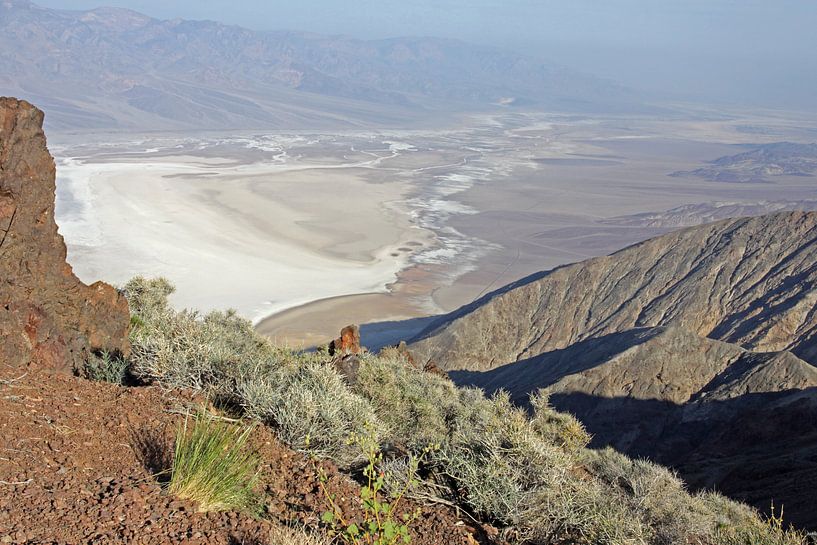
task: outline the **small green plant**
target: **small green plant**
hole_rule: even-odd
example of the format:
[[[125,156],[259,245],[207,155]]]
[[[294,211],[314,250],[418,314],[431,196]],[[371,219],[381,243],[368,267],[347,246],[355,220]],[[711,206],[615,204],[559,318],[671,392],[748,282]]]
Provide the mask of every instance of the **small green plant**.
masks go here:
[[[348,545],[395,545],[399,543],[407,544],[411,542],[409,530],[411,525],[421,514],[419,508],[410,513],[401,511],[400,507],[410,489],[418,484],[417,475],[421,462],[431,451],[431,447],[424,449],[419,456],[410,456],[406,477],[399,488],[389,491],[386,486],[386,476],[380,469],[383,459],[382,452],[371,434],[353,435],[350,443],[358,446],[366,457],[367,462],[363,470],[363,474],[365,481],[359,492],[359,500],[363,515],[363,520],[355,522],[346,519],[343,512],[326,486],[327,477],[323,469],[318,470],[319,480],[322,492],[331,509],[323,514],[322,520],[329,528],[329,535]]]
[[[129,362],[119,356],[112,355],[108,352],[92,353],[85,365],[85,376],[91,380],[118,384],[122,384],[126,381],[129,374]]]
[[[255,514],[259,511],[260,503],[254,489],[258,477],[259,457],[247,448],[247,443],[254,426],[241,427],[219,419],[202,409],[195,416],[188,415],[177,431],[172,469],[168,490],[172,495],[197,502],[200,511],[223,511],[228,510],[245,511]]]

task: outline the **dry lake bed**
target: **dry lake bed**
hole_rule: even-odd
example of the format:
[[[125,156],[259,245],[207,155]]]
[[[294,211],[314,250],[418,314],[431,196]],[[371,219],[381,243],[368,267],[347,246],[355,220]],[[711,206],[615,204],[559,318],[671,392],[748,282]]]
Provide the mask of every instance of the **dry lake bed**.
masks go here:
[[[678,109],[661,117],[580,116],[506,110],[462,117],[454,126],[416,130],[378,129],[330,132],[284,132],[243,134],[72,135],[56,135],[50,143],[58,165],[58,221],[69,248],[69,260],[83,281],[101,279],[120,285],[133,275],[166,276],[177,286],[174,304],[204,310],[233,307],[257,324],[259,331],[297,348],[324,342],[346,323],[362,323],[370,345],[409,336],[425,323],[421,318],[449,311],[493,289],[537,271],[607,253],[671,229],[732,216],[794,208],[817,208],[817,177],[772,175],[759,182],[719,182],[693,176],[670,176],[677,171],[693,171],[718,158],[738,154],[748,146],[786,141],[805,143],[817,141],[817,120],[780,112],[724,113]]]

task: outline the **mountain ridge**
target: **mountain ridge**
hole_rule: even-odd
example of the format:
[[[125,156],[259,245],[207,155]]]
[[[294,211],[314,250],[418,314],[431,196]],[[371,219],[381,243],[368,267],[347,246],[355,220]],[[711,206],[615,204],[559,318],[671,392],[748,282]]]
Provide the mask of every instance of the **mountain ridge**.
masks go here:
[[[349,126],[416,122],[417,116],[495,107],[503,101],[569,109],[632,107],[637,102],[633,93],[616,84],[517,53],[440,38],[401,38],[366,40],[291,31],[256,31],[212,21],[162,20],[120,8],[102,8],[86,11],[51,10],[28,2],[0,2],[0,80],[0,93],[26,94],[48,107],[50,123],[57,129],[108,128],[178,129],[195,128]]]

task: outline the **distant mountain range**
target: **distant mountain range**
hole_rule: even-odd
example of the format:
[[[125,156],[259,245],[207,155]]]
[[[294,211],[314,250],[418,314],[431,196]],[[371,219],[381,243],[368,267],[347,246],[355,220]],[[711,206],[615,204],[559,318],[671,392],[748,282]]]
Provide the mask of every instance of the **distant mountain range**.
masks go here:
[[[680,171],[670,174],[675,177],[696,177],[717,182],[739,182],[748,183],[768,182],[770,178],[780,176],[814,176],[817,172],[817,144],[803,144],[786,142],[745,146],[750,150],[738,154],[721,157],[711,162],[708,166],[690,171]]]
[[[636,105],[633,93],[615,84],[530,57],[450,40],[430,38],[401,38],[371,41],[294,32],[258,32],[210,21],[158,20],[126,9],[102,8],[84,12],[46,9],[25,0],[0,0],[0,94],[14,94],[38,101],[49,114],[47,121],[53,129],[112,128],[158,129],[341,126],[406,122],[418,117],[418,112],[495,107],[499,104],[519,104],[571,110],[617,109]]]
[[[594,436],[593,446],[610,445],[631,455],[648,457],[676,468],[695,487],[713,487],[767,510],[772,499],[802,526],[817,527],[813,502],[817,473],[817,212],[783,212],[752,218],[731,219],[675,232],[629,247],[614,254],[544,272],[514,283],[434,322],[412,342],[411,349],[421,361],[433,360],[461,384],[476,385],[489,391],[508,390],[516,402],[525,406],[529,394],[541,388],[549,392],[555,408],[576,414]]]

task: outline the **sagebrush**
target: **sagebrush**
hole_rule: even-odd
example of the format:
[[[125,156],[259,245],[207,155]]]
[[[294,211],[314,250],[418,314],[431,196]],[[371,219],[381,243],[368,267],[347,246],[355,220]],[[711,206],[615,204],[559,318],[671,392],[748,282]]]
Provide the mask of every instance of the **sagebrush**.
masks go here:
[[[428,451],[419,479],[404,492],[416,498],[458,505],[471,515],[501,528],[506,541],[531,544],[570,543],[609,545],[700,543],[709,545],[804,544],[803,536],[759,515],[754,510],[713,493],[690,494],[674,473],[652,463],[632,460],[611,450],[595,451],[587,449],[590,436],[574,417],[552,410],[544,393],[532,396],[530,414],[513,405],[504,392],[489,398],[480,390],[456,387],[449,379],[417,370],[396,350],[385,350],[380,356],[365,355],[355,385],[348,385],[329,363],[326,353],[296,353],[273,345],[254,331],[252,324],[230,311],[205,314],[174,310],[166,300],[174,289],[167,281],[135,278],[123,288],[134,313],[131,330],[133,353],[128,368],[137,378],[166,386],[198,389],[223,405],[273,427],[291,447],[350,466],[368,458],[347,438],[366,434],[377,444],[407,450],[406,456],[379,461],[386,493],[402,486],[406,460]]]

